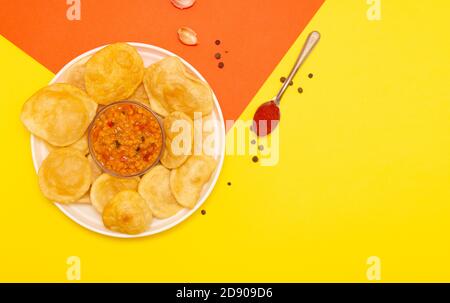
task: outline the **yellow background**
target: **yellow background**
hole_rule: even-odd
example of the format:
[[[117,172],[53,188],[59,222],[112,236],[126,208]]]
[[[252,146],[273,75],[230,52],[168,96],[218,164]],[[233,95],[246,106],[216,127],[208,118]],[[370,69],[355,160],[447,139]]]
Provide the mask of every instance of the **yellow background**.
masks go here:
[[[279,77],[287,75],[309,31],[316,29],[322,33],[322,40],[296,78],[282,101],[282,118],[280,130],[280,161],[276,167],[263,167],[250,161],[251,156],[227,156],[217,186],[203,208],[208,212],[203,217],[199,212],[175,228],[158,235],[135,240],[113,239],[90,232],[70,220],[40,194],[31,158],[29,135],[19,121],[20,106],[36,90],[47,83],[54,75],[0,36],[0,84],[2,147],[0,151],[2,172],[0,211],[1,248],[0,255],[0,281],[66,281],[67,258],[72,255],[81,257],[81,281],[366,281],[367,258],[375,255],[381,259],[381,281],[450,281],[450,275],[450,102],[449,1],[404,1],[382,0],[382,20],[369,22],[365,14],[369,7],[364,0],[327,0],[241,116],[248,120],[259,103],[272,97],[280,86]],[[300,85],[305,90],[302,95],[295,90]],[[306,77],[311,71],[313,79]]]

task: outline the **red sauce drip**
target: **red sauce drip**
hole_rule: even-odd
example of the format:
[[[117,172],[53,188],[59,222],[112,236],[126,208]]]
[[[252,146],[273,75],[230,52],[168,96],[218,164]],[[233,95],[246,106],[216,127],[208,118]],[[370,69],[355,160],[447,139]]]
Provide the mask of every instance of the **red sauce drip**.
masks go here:
[[[270,101],[263,104],[259,107],[255,113],[253,120],[253,129],[258,136],[264,136],[270,134],[277,126],[280,119],[280,112],[279,108],[274,101]]]

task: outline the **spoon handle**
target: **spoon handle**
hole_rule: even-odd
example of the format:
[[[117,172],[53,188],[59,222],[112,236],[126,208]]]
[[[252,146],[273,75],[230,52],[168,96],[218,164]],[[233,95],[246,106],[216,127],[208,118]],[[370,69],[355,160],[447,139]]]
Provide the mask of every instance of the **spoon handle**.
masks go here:
[[[283,85],[277,95],[275,99],[276,104],[279,105],[282,97],[289,84],[292,80],[302,64],[311,52],[320,39],[320,33],[316,31],[312,31],[309,35],[297,60],[288,77],[285,81]]]

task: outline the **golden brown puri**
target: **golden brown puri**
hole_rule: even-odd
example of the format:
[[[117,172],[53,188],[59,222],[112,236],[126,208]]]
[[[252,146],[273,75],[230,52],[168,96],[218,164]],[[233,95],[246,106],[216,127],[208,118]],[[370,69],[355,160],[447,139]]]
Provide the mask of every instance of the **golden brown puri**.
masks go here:
[[[98,103],[105,105],[117,101],[124,100],[131,96],[143,80],[144,68],[143,61],[139,54],[135,48],[125,43],[115,43],[105,47],[93,55],[86,64],[85,79],[85,85],[87,93]]]
[[[30,132],[51,144],[58,147],[70,145],[80,139],[86,131],[89,125],[96,113],[97,105],[85,92],[74,86],[64,83],[57,83],[42,88],[26,101],[22,109],[21,116],[21,120]]]
[[[38,175],[39,185],[41,190],[45,197],[53,201],[64,203],[68,203],[75,202],[81,198],[88,190],[91,182],[91,168],[88,160],[81,152],[72,148],[61,148],[51,152],[43,162],[39,169]]]

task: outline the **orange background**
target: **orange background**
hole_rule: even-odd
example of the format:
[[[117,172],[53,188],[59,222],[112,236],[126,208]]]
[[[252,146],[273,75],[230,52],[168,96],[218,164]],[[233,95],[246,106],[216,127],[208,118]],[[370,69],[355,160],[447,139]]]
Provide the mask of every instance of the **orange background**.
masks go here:
[[[148,43],[168,49],[184,58],[199,70],[212,86],[221,104],[225,119],[236,119],[287,51],[321,5],[324,0],[312,0],[306,1],[290,0],[282,1],[276,6],[272,0],[220,1],[197,1],[194,6],[186,10],[178,10],[167,0],[81,0],[81,21],[70,21],[60,16],[65,15],[69,6],[62,0],[31,1],[27,0],[4,1],[0,0],[0,33],[54,73],[75,57],[98,46],[119,41]],[[182,45],[178,40],[177,29],[182,26],[189,26],[197,32],[199,39],[199,45],[192,47]],[[216,52],[221,52],[225,66],[222,70],[217,67],[218,61],[213,57]],[[217,39],[221,40],[220,47],[214,44]]]

